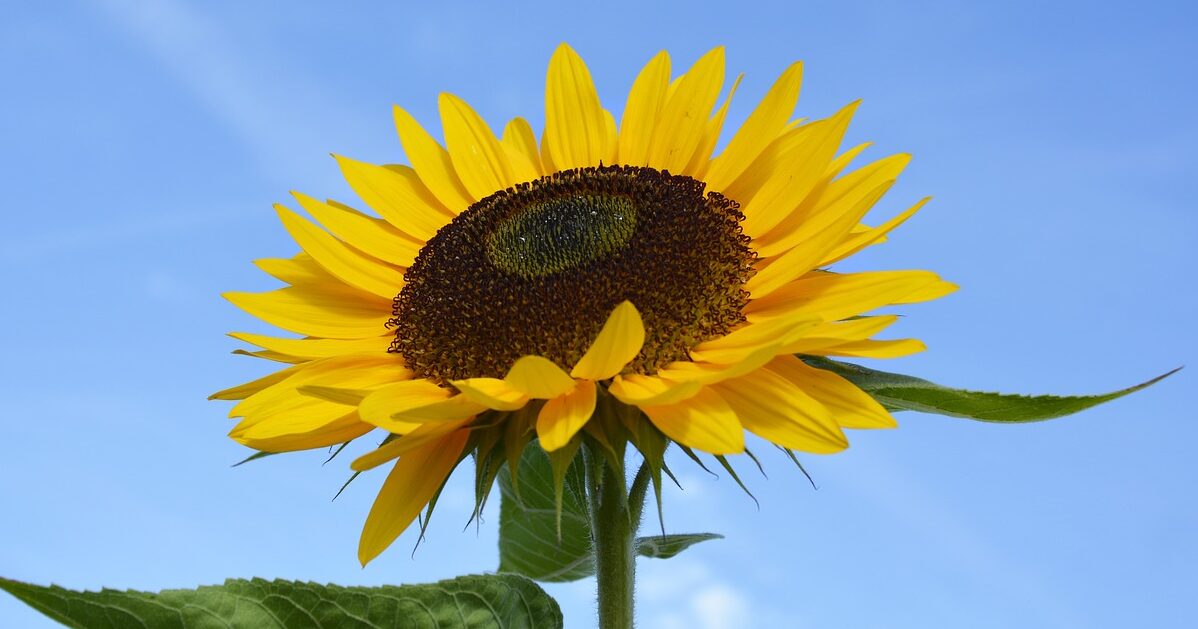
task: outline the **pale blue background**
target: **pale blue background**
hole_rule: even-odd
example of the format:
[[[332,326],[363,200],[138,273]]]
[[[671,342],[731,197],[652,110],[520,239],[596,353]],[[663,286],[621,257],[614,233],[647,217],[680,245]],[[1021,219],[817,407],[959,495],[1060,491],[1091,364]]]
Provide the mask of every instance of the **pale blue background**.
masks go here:
[[[749,74],[728,117],[737,123],[789,61],[808,62],[799,114],[818,117],[863,97],[849,140],[875,140],[874,157],[907,150],[917,157],[881,209],[890,215],[926,193],[936,200],[891,240],[842,268],[931,268],[962,285],[962,291],[936,304],[904,307],[898,332],[926,339],[930,352],[888,366],[959,386],[1030,392],[1094,392],[1121,387],[1195,359],[1195,306],[1197,21],[1187,3],[1044,3],[784,2],[769,6],[595,2],[461,8],[455,3],[267,3],[110,0],[78,3],[7,2],[0,23],[0,172],[4,182],[0,262],[4,442],[0,480],[0,575],[41,583],[159,589],[254,575],[362,584],[427,581],[495,567],[495,510],[480,531],[466,530],[468,470],[455,478],[424,546],[411,558],[411,534],[363,571],[354,558],[358,531],[383,474],[363,476],[334,504],[349,456],[321,468],[321,453],[298,454],[231,469],[246,452],[225,437],[227,404],[204,401],[207,393],[264,372],[266,365],[233,355],[225,331],[267,329],[217,297],[220,291],[265,289],[272,284],[249,260],[294,252],[270,207],[292,189],[351,201],[329,151],[375,161],[402,161],[388,108],[400,102],[435,129],[436,92],[452,91],[472,102],[495,127],[515,114],[542,122],[544,69],[556,43],[567,39],[587,59],[606,103],[618,112],[638,67],[662,47],[684,68],[712,44],[727,44],[730,70]],[[1198,561],[1193,373],[1186,371],[1150,391],[1056,423],[1007,427],[904,414],[898,431],[853,434],[853,448],[833,458],[806,457],[818,492],[772,450],[762,447],[769,481],[743,466],[760,511],[726,478],[712,479],[683,460],[674,463],[687,490],[666,495],[670,531],[712,530],[728,535],[673,561],[642,563],[639,613],[642,627],[1177,627],[1195,620]],[[572,628],[593,624],[591,583],[552,587]],[[47,621],[0,594],[0,627],[39,627]]]

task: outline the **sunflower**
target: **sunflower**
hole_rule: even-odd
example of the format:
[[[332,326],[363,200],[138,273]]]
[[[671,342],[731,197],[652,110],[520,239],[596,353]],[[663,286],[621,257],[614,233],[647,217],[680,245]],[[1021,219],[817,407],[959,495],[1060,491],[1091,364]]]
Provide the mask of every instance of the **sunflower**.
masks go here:
[[[917,339],[874,339],[896,316],[867,314],[881,307],[935,299],[956,289],[927,270],[833,273],[828,266],[882,240],[928,199],[874,227],[861,221],[902,172],[910,156],[895,154],[849,170],[866,145],[839,150],[857,102],[822,120],[791,119],[801,86],[802,64],[789,66],[718,155],[713,155],[739,76],[722,102],[725,51],[715,47],[675,78],[666,51],[651,59],[634,81],[619,123],[602,105],[583,59],[563,43],[551,58],[547,75],[545,128],[539,142],[529,122],[516,117],[497,135],[465,101],[445,93],[438,99],[444,144],[399,106],[393,110],[399,138],[410,165],[377,165],[335,155],[349,186],[376,215],[295,192],[295,200],[309,217],[277,205],[279,218],[302,252],[290,258],[257,260],[257,266],[287,286],[264,293],[231,292],[224,296],[243,310],[300,338],[231,334],[258,349],[242,352],[290,366],[212,397],[239,401],[229,413],[240,420],[229,436],[266,453],[330,447],[382,429],[383,444],[351,463],[357,472],[395,462],[365,522],[358,554],[364,564],[379,554],[414,521],[462,460],[474,455],[484,495],[499,468],[535,437],[546,452],[572,457],[584,433],[605,444],[626,438],[648,458],[661,458],[653,439],[720,456],[745,452],[745,430],[784,449],[826,454],[848,447],[843,429],[893,428],[891,415],[868,395],[832,372],[812,367],[799,356],[897,357],[924,349]]]

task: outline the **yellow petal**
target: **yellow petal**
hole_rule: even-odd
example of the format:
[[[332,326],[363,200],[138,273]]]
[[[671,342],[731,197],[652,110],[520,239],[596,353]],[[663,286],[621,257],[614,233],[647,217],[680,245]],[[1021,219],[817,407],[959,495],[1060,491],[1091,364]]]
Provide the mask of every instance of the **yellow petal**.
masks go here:
[[[760,257],[770,257],[781,254],[800,243],[852,208],[879,186],[893,183],[910,160],[910,155],[898,154],[874,162],[828,184],[805,212],[802,207],[785,221],[766,234],[754,240],[755,249]]]
[[[523,407],[528,403],[529,397],[511,385],[505,380],[493,378],[470,378],[472,379],[456,380],[451,383],[465,396],[475,402],[493,410],[512,411]]]
[[[603,109],[604,129],[606,137],[604,144],[606,148],[606,153],[602,156],[601,160],[603,164],[608,165],[617,163],[618,139],[618,128],[613,114],[608,109]]]
[[[512,173],[507,153],[500,144],[485,121],[463,100],[451,94],[443,93],[438,99],[446,143],[453,165],[463,185],[474,198],[481,199],[517,183]]]
[[[620,124],[618,156],[619,163],[632,166],[646,166],[649,161],[649,151],[657,121],[666,99],[666,93],[670,78],[670,59],[668,53],[662,50],[649,61],[636,78],[629,93]]]
[[[784,219],[765,234],[753,240],[753,247],[759,258],[769,258],[785,252],[797,243],[808,236],[804,229],[816,213],[831,212],[835,215],[839,214],[835,208],[829,208],[829,189],[842,171],[859,153],[870,145],[864,142],[844,152],[829,165],[821,179],[795,210],[789,213]],[[858,225],[853,229],[865,231],[868,226]]]
[[[740,453],[744,451],[744,440],[743,429],[732,409],[719,394],[710,388],[705,388],[692,397],[682,402],[670,405],[641,407],[654,425],[669,438],[683,445],[717,455]]]
[[[680,174],[688,163],[702,139],[707,123],[724,81],[724,70],[725,60],[723,47],[717,47],[701,57],[681,79],[661,110],[650,148],[648,166]]]
[[[348,184],[363,201],[393,226],[418,241],[427,241],[453,217],[424,186],[414,171],[405,167],[386,167],[355,160],[342,156],[334,155]]]
[[[817,266],[827,266],[850,256],[868,246],[883,241],[888,233],[903,223],[921,209],[932,197],[925,197],[913,206],[879,226],[869,230],[852,234],[825,255]]]
[[[777,347],[801,336],[820,323],[820,320],[804,312],[787,318],[772,319],[758,323],[751,322],[722,337],[701,343],[692,348],[689,353],[693,360],[723,364],[735,363],[762,347]]]
[[[418,424],[430,422],[441,422],[465,419],[485,410],[484,406],[428,380],[421,380],[400,382],[377,389],[363,400],[359,408],[363,421],[397,434],[409,433]]]
[[[357,291],[352,291],[346,287],[331,287],[323,285],[300,285],[263,293],[228,292],[223,294],[225,298],[248,313],[273,325],[302,335],[341,339],[374,338],[386,333],[386,324],[390,317],[390,303]]]
[[[264,335],[236,332],[228,334],[232,337],[277,353],[296,358],[308,360],[344,355],[370,353],[385,355],[394,337],[384,331],[384,335],[376,337],[360,339],[331,339],[315,338],[301,339],[273,337]]]
[[[789,380],[767,369],[762,369],[740,378],[724,382],[714,387],[733,410],[746,429],[771,442],[786,448],[821,454],[835,453],[849,446],[846,438],[829,410]]]
[[[810,352],[815,355],[886,359],[906,356],[926,350],[926,346],[923,342],[915,339],[876,340],[866,339],[823,348]]]
[[[630,301],[624,301],[612,311],[600,332],[587,351],[571,371],[572,377],[596,380],[604,380],[615,376],[641,351],[645,338],[645,332],[642,320],[638,311]]]
[[[717,363],[686,361],[676,361],[659,370],[657,375],[664,379],[681,383],[690,382],[707,385],[742,376],[764,366],[782,350],[780,342],[759,347],[743,353],[736,359],[726,363]]]
[[[354,411],[343,406],[329,404],[320,400],[315,400],[308,406],[291,406],[286,415],[272,415],[268,417],[250,416],[240,421],[229,433],[229,437],[243,444],[258,443],[267,440],[288,436],[293,437],[325,433],[329,425],[342,419]],[[293,391],[292,396],[298,398],[302,397],[299,393]]]
[[[657,406],[674,404],[696,395],[703,386],[698,382],[668,380],[660,377],[637,374],[616,375],[608,389],[611,394],[625,404],[638,406],[647,405]]]
[[[848,342],[866,339],[891,325],[898,319],[898,315],[884,315],[863,317],[846,321],[824,323],[811,330],[808,334],[782,348],[781,354],[808,354],[814,351]]]
[[[771,177],[778,171],[783,161],[806,144],[813,133],[824,125],[825,120],[804,123],[796,122],[789,124],[787,130],[771,142],[753,162],[730,184],[723,190],[724,194],[738,201],[742,206],[746,206]]]
[[[276,209],[284,226],[301,248],[326,270],[347,284],[386,299],[394,297],[403,285],[403,274],[394,267],[372,259],[356,251],[326,232],[281,205],[275,205]]]
[[[247,398],[235,406],[229,413],[233,416],[245,416],[230,434],[235,438],[258,439],[318,432],[334,421],[354,411],[352,407],[307,395],[304,389],[314,385],[337,388],[373,390],[412,376],[395,358],[355,357],[339,357],[314,363],[287,379]]]
[[[824,228],[782,255],[772,259],[771,263],[763,267],[746,283],[744,288],[749,291],[753,299],[761,299],[808,272],[850,232],[868,210],[885,192],[889,187],[888,183],[874,190],[855,206],[830,223]]]
[[[341,204],[325,203],[303,194],[293,192],[292,194],[307,212],[334,235],[363,252],[388,263],[405,268],[411,265],[424,243],[416,240],[391,226],[388,222],[365,215]]]
[[[264,272],[279,280],[293,285],[308,284],[344,284],[326,271],[308,255],[302,252],[291,258],[269,258],[254,260],[253,263]]]
[[[933,284],[930,284],[903,297],[894,303],[899,304],[908,304],[917,303],[934,300],[952,293],[959,289],[959,286],[953,283],[945,281],[940,281]]]
[[[798,100],[802,78],[802,62],[792,65],[780,76],[758,106],[732,138],[723,152],[714,160],[704,179],[712,190],[723,190],[736,179],[783,130]]]
[[[780,316],[794,316],[804,314],[830,322],[865,313],[881,307],[900,302],[909,296],[946,284],[934,273],[922,270],[843,273],[813,273],[798,279],[775,291],[767,297],[750,302],[745,309],[749,321],[764,321]]]
[[[604,114],[590,74],[585,64],[573,49],[563,43],[556,50],[550,61],[546,86],[546,117],[545,146],[555,169],[562,170],[598,165],[610,151]]]
[[[277,362],[293,364],[301,363],[307,360],[284,354],[268,350],[264,350],[254,351],[242,349],[235,349],[232,353],[236,355],[243,355]]]
[[[513,387],[531,398],[542,399],[551,399],[564,395],[574,388],[574,379],[554,363],[543,357],[530,355],[522,357],[515,362],[504,379]]]
[[[457,465],[468,436],[467,431],[458,431],[413,451],[400,458],[384,483],[367,517],[359,543],[358,556],[363,566],[381,553],[406,529],[433,497]]]
[[[845,428],[858,429],[892,428],[897,426],[897,422],[876,400],[846,379],[832,372],[812,367],[793,356],[779,356],[770,366],[770,370],[800,387],[829,410],[836,423]]]
[[[545,174],[551,174],[557,172],[559,169],[555,167],[548,149],[548,142],[546,133],[542,133],[540,143],[540,153],[543,170]]]
[[[463,185],[456,172],[449,154],[408,112],[397,106],[393,108],[395,122],[401,143],[410,163],[420,180],[445,208],[455,214],[460,213],[468,208],[475,200]]]
[[[398,437],[359,457],[352,462],[350,468],[355,471],[367,471],[382,464],[393,460],[413,450],[424,446],[445,436],[467,425],[469,420],[456,421],[422,424],[410,432]]]
[[[309,362],[291,371],[287,378],[248,397],[230,409],[230,417],[258,415],[262,416],[284,414],[289,411],[288,405],[299,406],[310,406],[315,401],[297,393],[300,387],[319,382],[326,385],[368,388],[372,389],[392,382],[409,379],[412,374],[403,365],[402,358],[395,355],[384,354],[379,356],[361,355],[341,356]],[[346,408],[336,409],[338,414],[345,414]]]
[[[567,394],[547,401],[538,414],[536,428],[541,447],[547,451],[556,450],[566,445],[591,417],[596,405],[596,385],[592,381],[584,380],[578,382],[574,390]]]
[[[329,447],[347,442],[366,434],[375,428],[371,425],[361,422],[356,413],[351,413],[311,431],[298,434],[289,434],[265,437],[240,436],[233,438],[242,444],[260,451],[269,452],[288,452]]]
[[[794,211],[822,179],[828,166],[834,157],[858,103],[854,102],[830,118],[815,124],[802,145],[780,159],[777,167],[758,192],[744,206],[742,211],[746,217],[742,224],[744,232],[754,238],[760,238]]]
[[[513,171],[520,182],[536,180],[544,173],[535,134],[527,121],[518,117],[511,120],[505,128],[500,142],[507,151],[511,161]]]
[[[314,385],[307,385],[297,388],[300,394],[312,397],[336,404],[356,407],[360,405],[362,401],[372,393],[372,389],[355,388],[340,386]]]
[[[825,174],[832,178],[839,176],[840,172],[850,164],[859,154],[872,145],[870,142],[864,142],[848,149],[836,157],[828,167]]]
[[[705,175],[711,164],[711,156],[719,139],[729,106],[744,76],[740,74],[735,79],[727,97],[716,113],[708,122],[705,128],[702,139],[684,170],[683,173],[693,178],[705,181]],[[708,184],[708,190],[717,190]]]
[[[260,378],[232,387],[219,391],[209,396],[208,400],[242,400],[264,389],[288,378],[300,370],[306,367],[306,365],[298,365],[274,372]]]

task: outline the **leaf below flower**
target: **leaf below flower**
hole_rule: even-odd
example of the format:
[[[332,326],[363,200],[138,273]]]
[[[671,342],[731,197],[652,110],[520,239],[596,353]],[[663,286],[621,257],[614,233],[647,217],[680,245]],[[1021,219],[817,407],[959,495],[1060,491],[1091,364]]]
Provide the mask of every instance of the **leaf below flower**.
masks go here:
[[[560,514],[556,505],[554,472],[549,458],[536,441],[526,446],[519,463],[519,496],[515,493],[509,470],[501,471],[498,478],[501,497],[499,532],[500,571],[517,573],[543,582],[566,582],[584,578],[594,574],[589,519],[584,496],[580,495],[582,468],[582,456],[576,457],[564,474],[577,477],[576,482],[562,483]]]
[[[806,363],[814,367],[831,371],[847,379],[870,395],[891,411],[909,410],[998,423],[1022,423],[1040,421],[1070,415],[1143,389],[1177,372],[1178,368],[1137,385],[1105,394],[1080,396],[1037,395],[1033,396],[973,391],[946,387],[915,377],[872,369],[849,363],[811,356],[800,356]]]
[[[70,627],[123,629],[127,627],[158,628],[239,627],[270,629],[300,629],[332,627],[355,629],[499,629],[563,627],[563,619],[557,603],[531,581],[516,575],[468,575],[432,584],[370,587],[347,587],[298,582],[230,579],[222,585],[152,593],[104,589],[98,592],[69,590],[56,586],[41,586],[0,578],[0,588],[51,618]]]
[[[519,465],[520,495],[515,494],[507,469],[499,474],[501,504],[499,534],[500,572],[512,572],[544,582],[562,582],[579,580],[593,575],[595,570],[591,545],[591,525],[586,506],[582,478],[582,457],[576,457],[566,473],[567,478],[562,488],[560,540],[558,532],[554,474],[548,458],[535,440],[526,447]],[[670,558],[697,543],[723,537],[713,533],[656,535],[638,538],[635,543],[638,554],[645,557],[663,559]],[[571,482],[571,475],[578,476]]]
[[[711,533],[700,533],[696,534],[676,534],[641,537],[637,539],[637,552],[642,556],[651,558],[666,559],[673,557],[693,545],[705,541],[724,538],[722,535]]]

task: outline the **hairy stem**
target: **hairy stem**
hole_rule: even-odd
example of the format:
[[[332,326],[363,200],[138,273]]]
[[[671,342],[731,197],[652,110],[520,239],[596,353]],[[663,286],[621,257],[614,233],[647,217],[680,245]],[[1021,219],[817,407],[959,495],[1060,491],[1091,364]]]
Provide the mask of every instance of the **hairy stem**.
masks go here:
[[[635,558],[634,538],[635,530],[627,493],[626,479],[615,473],[610,465],[603,464],[589,468],[596,477],[588,483],[593,519],[593,548],[597,579],[599,626],[605,629],[631,629],[633,625]]]

